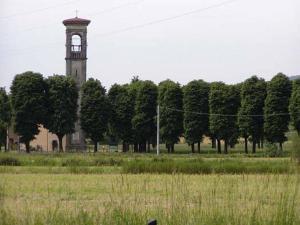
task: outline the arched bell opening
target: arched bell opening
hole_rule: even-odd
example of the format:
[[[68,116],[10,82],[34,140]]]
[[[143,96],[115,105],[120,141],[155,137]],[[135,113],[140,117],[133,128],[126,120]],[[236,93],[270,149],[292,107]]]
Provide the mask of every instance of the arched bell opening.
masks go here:
[[[77,34],[74,34],[73,36],[72,34],[71,50],[73,52],[81,52],[82,47],[81,36]]]

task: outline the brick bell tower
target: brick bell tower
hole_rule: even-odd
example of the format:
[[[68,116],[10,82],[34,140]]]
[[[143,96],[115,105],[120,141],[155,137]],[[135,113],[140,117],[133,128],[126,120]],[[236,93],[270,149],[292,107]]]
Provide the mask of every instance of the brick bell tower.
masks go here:
[[[72,77],[76,82],[77,87],[79,92],[82,84],[86,82],[86,73],[87,51],[87,27],[91,20],[82,19],[77,17],[69,19],[62,21],[66,28],[66,58],[65,56],[66,64],[66,75]],[[85,136],[80,126],[80,122],[78,120],[75,125],[75,131],[72,135],[67,135],[66,142],[66,150],[86,150]],[[79,93],[78,106],[80,107],[80,101],[81,97]],[[77,113],[79,117],[80,108],[79,107]]]

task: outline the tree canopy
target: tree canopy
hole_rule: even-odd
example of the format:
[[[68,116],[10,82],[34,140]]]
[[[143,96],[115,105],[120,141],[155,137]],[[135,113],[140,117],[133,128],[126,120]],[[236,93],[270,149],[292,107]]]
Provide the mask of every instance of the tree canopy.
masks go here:
[[[266,139],[271,143],[279,143],[280,149],[282,149],[282,145],[287,139],[284,133],[288,131],[288,126],[290,118],[288,114],[289,112],[288,108],[289,104],[289,99],[291,91],[291,83],[287,76],[281,73],[279,73],[270,80],[267,85],[267,96],[265,100],[265,104],[264,111],[265,116],[264,131]]]
[[[31,71],[16,75],[13,81],[11,88],[11,97],[14,119],[15,130],[20,136],[20,141],[25,143],[26,148],[26,152],[30,153],[30,141],[34,139],[35,135],[39,134],[39,125],[44,123],[47,117],[46,95],[45,94],[46,86],[42,74],[31,72]]]
[[[215,82],[210,84],[210,90],[209,100],[210,112],[210,120],[209,124],[211,133],[215,136],[218,142],[218,152],[221,153],[221,140],[224,140],[224,151],[226,155],[228,152],[227,150],[229,143],[235,141],[237,134],[238,129],[236,116],[239,106],[239,88],[233,85],[227,85],[221,82]]]
[[[94,145],[94,151],[97,152],[97,143],[103,139],[104,135],[107,130],[109,117],[110,113],[110,105],[107,97],[105,88],[101,85],[100,81],[90,78],[87,82],[83,84],[81,91],[81,100],[80,119],[82,128],[85,132],[87,136],[93,141]]]
[[[158,89],[158,103],[160,106],[160,129],[161,139],[166,145],[168,152],[174,152],[174,144],[178,142],[180,137],[183,133],[183,127],[182,96],[182,91],[180,85],[170,80],[165,80],[159,84]]]
[[[59,151],[63,151],[62,138],[67,134],[71,134],[74,130],[74,125],[77,120],[77,106],[78,92],[75,81],[71,77],[67,76],[55,75],[50,77],[46,81],[47,86],[46,97],[47,95],[48,114],[45,126],[51,132],[57,135],[59,142]]]
[[[209,84],[201,80],[195,80],[190,82],[185,86],[183,88],[183,97],[184,119],[184,135],[188,144],[191,146],[192,152],[194,152],[194,143],[198,143],[198,150],[200,153],[200,141],[202,143],[203,135],[208,134],[209,126],[209,106],[208,102],[209,94]]]
[[[133,118],[134,112],[134,102],[132,97],[130,94],[128,85],[122,85],[114,84],[110,89],[108,95],[111,107],[111,112],[109,124],[110,124],[110,132],[123,141],[123,152],[129,151],[129,144],[131,143],[133,135],[132,124],[131,122]]]
[[[8,96],[4,88],[0,88],[0,149],[1,151],[1,146],[4,145],[6,150],[7,129],[10,124],[11,120],[11,112],[10,101]]]
[[[300,134],[300,79],[293,81],[292,90],[292,94],[291,96],[289,109],[290,109],[292,123],[298,133],[299,136]]]
[[[151,141],[155,135],[156,126],[155,123],[156,112],[157,100],[157,86],[151,81],[139,81],[137,87],[136,91],[134,116],[132,120],[132,124],[135,131],[135,138],[139,145],[139,151],[142,152],[146,151],[146,145],[148,142],[148,151],[149,151]]]
[[[245,152],[248,153],[248,149],[247,145],[248,141],[248,137],[251,136],[253,143],[253,152],[255,152],[256,147],[256,143],[260,142],[263,136],[263,126],[264,120],[263,116],[252,116],[255,115],[263,115],[263,111],[266,94],[266,83],[263,78],[262,80],[256,76],[252,76],[252,77],[246,80],[243,84],[241,90],[241,105],[238,116],[238,122],[241,135],[245,140]]]

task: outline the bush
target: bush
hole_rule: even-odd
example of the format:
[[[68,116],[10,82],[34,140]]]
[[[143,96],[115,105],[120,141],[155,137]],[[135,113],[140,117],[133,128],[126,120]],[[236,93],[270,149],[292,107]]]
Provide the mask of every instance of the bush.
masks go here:
[[[9,166],[20,166],[21,164],[19,160],[15,158],[11,157],[2,157],[4,158],[0,158],[0,165]]]
[[[283,155],[283,151],[280,150],[276,144],[272,143],[267,143],[266,146],[267,151],[267,155],[270,157],[282,157]]]

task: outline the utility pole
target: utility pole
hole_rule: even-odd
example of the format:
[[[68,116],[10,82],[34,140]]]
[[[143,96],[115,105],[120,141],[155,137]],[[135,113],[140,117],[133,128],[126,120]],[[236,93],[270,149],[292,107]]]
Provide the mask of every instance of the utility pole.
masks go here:
[[[157,155],[159,155],[160,147],[159,143],[160,145],[159,139],[160,141],[159,136],[160,126],[159,128],[160,124],[159,122],[160,118],[160,112],[159,103],[157,106]]]

